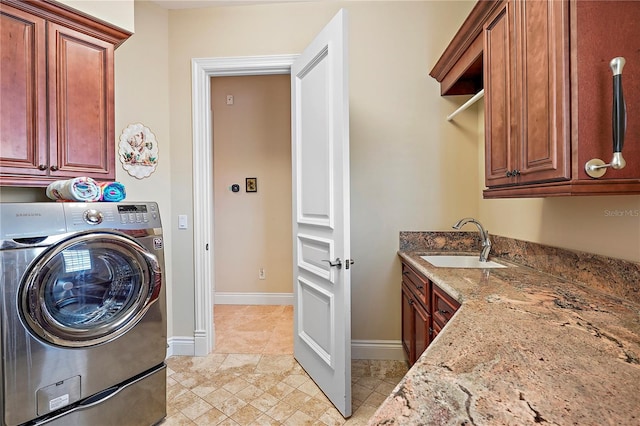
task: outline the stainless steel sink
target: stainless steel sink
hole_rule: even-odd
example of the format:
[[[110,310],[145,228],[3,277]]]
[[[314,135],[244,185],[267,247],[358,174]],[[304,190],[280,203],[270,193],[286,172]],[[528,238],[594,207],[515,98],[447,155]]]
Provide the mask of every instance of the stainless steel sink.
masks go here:
[[[428,255],[419,257],[437,267],[460,268],[480,268],[484,269],[489,268],[506,268],[507,266],[490,260],[483,262],[480,261],[478,255]]]

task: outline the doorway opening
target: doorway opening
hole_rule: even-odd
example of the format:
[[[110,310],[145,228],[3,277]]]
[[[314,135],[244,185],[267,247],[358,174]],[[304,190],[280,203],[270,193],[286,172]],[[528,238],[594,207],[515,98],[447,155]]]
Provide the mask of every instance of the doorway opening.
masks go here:
[[[211,101],[213,140],[213,159],[214,281],[214,326],[216,330],[215,350],[234,353],[254,350],[293,353],[293,328],[292,319],[293,297],[292,269],[291,172],[291,82],[288,74],[232,76],[211,76]],[[226,321],[240,315],[246,316],[244,321]]]
[[[193,160],[194,214],[194,267],[195,297],[194,356],[205,356],[213,350],[215,343],[215,334],[213,317],[214,295],[216,286],[214,268],[215,263],[214,232],[215,224],[213,198],[214,189],[213,158],[213,127],[210,113],[211,99],[211,77],[268,75],[281,74],[290,75],[291,65],[299,55],[276,55],[272,56],[229,58],[208,58],[192,59]]]

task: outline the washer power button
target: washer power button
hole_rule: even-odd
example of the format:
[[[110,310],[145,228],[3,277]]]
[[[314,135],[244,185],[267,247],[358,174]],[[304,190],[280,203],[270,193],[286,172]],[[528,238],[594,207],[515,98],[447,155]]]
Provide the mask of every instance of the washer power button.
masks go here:
[[[99,211],[94,209],[89,209],[91,210],[86,210],[84,213],[84,219],[88,224],[95,225],[100,224],[103,220],[104,216],[102,212]]]

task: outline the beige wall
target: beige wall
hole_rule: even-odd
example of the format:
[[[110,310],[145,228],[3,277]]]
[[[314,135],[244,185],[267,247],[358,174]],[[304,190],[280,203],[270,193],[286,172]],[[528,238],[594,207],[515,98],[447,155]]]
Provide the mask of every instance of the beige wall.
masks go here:
[[[169,12],[145,1],[136,1],[136,34],[116,51],[116,129],[124,129],[129,123],[141,121],[155,132],[160,145],[160,163],[156,172],[148,179],[138,181],[120,170],[117,178],[127,185],[129,199],[154,199],[160,202],[167,243],[167,259],[170,336],[192,336],[194,327],[193,236],[191,229],[176,231],[176,216],[182,213],[193,219],[192,194],[191,90],[190,58],[299,53],[341,6],[346,6],[352,15],[350,29],[352,181],[352,252],[360,267],[353,272],[353,339],[399,339],[399,305],[388,301],[397,298],[398,261],[395,255],[399,230],[447,228],[451,220],[476,211],[475,184],[475,132],[475,116],[462,117],[455,126],[445,125],[436,112],[447,114],[455,108],[456,100],[439,98],[437,85],[426,74],[456,30],[442,16],[466,16],[474,2],[400,2],[322,3],[217,8]],[[42,198],[39,190],[8,190],[13,198]],[[428,168],[423,164],[426,157],[431,160]],[[457,141],[451,144],[440,144],[442,140]]]
[[[290,75],[270,75],[266,76],[221,77],[212,78],[213,143],[215,292],[248,293],[292,293],[291,149]],[[258,191],[250,194],[244,190],[246,177],[257,177]],[[236,193],[230,190],[231,184],[240,184],[241,191]],[[265,269],[265,280],[258,279],[260,267]],[[226,95],[233,95],[233,105],[227,105]]]
[[[177,217],[172,213],[171,196],[171,140],[169,130],[169,120],[168,11],[157,7],[149,3],[135,1],[135,16],[137,32],[118,48],[115,53],[115,127],[117,140],[125,128],[130,124],[139,122],[150,128],[156,136],[159,148],[159,159],[156,171],[147,178],[139,180],[129,175],[121,166],[120,162],[116,160],[116,179],[126,185],[126,201],[155,201],[159,203],[165,242],[168,307],[168,336],[174,335],[173,327],[174,317],[178,317],[177,323],[184,323],[183,317],[190,317],[193,309],[193,296],[186,306],[176,307],[172,297],[174,284],[177,292],[192,289],[194,284],[179,279],[173,280],[173,271],[172,252],[176,246],[175,235],[185,231],[171,231],[177,228]],[[50,201],[45,195],[45,188],[24,188],[0,187],[0,200],[6,202],[21,202]],[[96,9],[114,7],[113,3],[118,3],[116,9],[121,6],[120,2],[96,1]],[[186,211],[178,208],[176,214]],[[191,215],[191,209],[185,210]]]
[[[121,28],[130,32],[134,32],[135,25],[134,18],[134,0],[55,0],[84,13],[97,17],[104,21]]]
[[[461,22],[475,2],[320,2],[226,7],[170,11],[170,39],[172,198],[174,206],[192,207],[192,171],[191,58],[199,58],[299,53],[342,6],[349,11],[349,59],[350,75],[352,256],[356,261],[352,277],[352,338],[372,340],[398,340],[400,327],[400,270],[397,255],[399,230],[446,229],[459,218],[477,213],[477,114],[466,114],[455,124],[447,123],[444,118],[460,101],[440,98],[438,84],[427,74],[457,29],[450,21]],[[188,335],[193,329],[193,293],[192,238],[190,231],[174,242],[174,275],[188,284],[182,293],[174,293],[174,304],[184,309],[176,313],[176,335]]]
[[[125,185],[127,193],[126,201],[156,201],[159,205],[163,227],[165,245],[168,309],[168,335],[172,337],[174,319],[176,310],[172,295],[188,285],[183,282],[173,279],[173,252],[176,248],[175,242],[176,234],[183,232],[177,230],[177,215],[183,211],[178,208],[174,214],[171,199],[171,176],[172,170],[171,147],[172,143],[169,128],[169,117],[168,32],[168,12],[145,2],[135,2],[135,19],[136,33],[117,49],[115,55],[115,120],[116,136],[118,140],[123,130],[130,124],[139,122],[145,125],[155,134],[158,145],[158,167],[148,178],[138,179],[129,175],[122,167],[118,158],[116,166],[116,178]]]
[[[439,97],[438,84],[427,74],[475,2],[326,2],[226,7],[169,12],[147,2],[136,1],[136,33],[116,51],[116,134],[132,122],[142,122],[155,132],[160,146],[160,161],[157,172],[140,182],[119,168],[117,177],[127,185],[129,200],[159,200],[167,243],[170,301],[170,336],[194,336],[193,230],[177,230],[177,214],[187,214],[192,224],[193,213],[192,195],[191,58],[299,53],[340,7],[346,7],[350,15],[349,59],[350,75],[352,256],[357,260],[353,270],[352,338],[369,340],[400,340],[400,269],[396,255],[399,231],[449,229],[452,223],[466,215],[479,217],[491,233],[633,260],[640,260],[640,231],[637,216],[616,216],[610,212],[640,209],[640,196],[499,200],[482,200],[483,174],[482,107],[475,107],[456,117],[455,123],[444,120],[463,100]],[[2,201],[22,200],[33,201],[43,198],[43,189],[1,188]]]

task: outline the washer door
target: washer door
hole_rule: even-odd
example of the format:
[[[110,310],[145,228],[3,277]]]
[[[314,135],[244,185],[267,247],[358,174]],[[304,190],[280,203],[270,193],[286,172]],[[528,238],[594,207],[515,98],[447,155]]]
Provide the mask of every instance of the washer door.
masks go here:
[[[63,347],[86,347],[110,341],[124,334],[139,322],[149,308],[159,297],[162,280],[160,265],[156,257],[130,237],[116,232],[91,232],[77,234],[45,251],[30,268],[21,287],[19,299],[21,315],[30,329],[39,337],[47,342]]]

